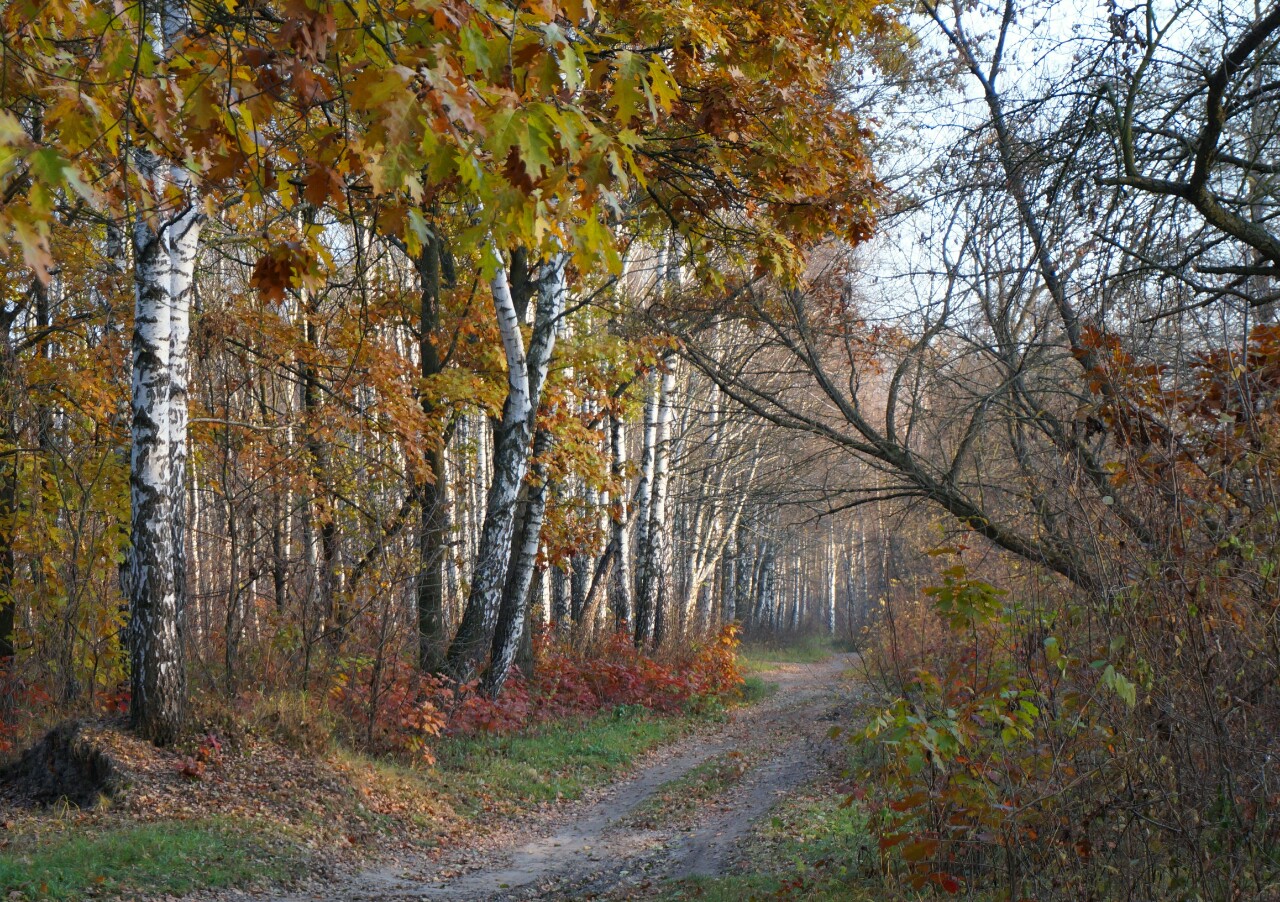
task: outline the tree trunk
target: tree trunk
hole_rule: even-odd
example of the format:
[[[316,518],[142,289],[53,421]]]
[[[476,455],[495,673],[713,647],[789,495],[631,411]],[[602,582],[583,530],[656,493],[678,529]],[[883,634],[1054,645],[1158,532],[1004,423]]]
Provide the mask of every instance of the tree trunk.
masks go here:
[[[619,488],[616,508],[611,527],[611,539],[614,549],[612,578],[610,584],[610,600],[617,629],[629,629],[634,619],[631,577],[630,545],[627,533],[631,515],[623,480],[626,463],[625,427],[622,420],[615,416],[611,420],[610,438],[611,460],[611,473]]]
[[[521,320],[504,265],[500,262],[491,283],[493,298],[508,367],[508,393],[495,443],[493,473],[470,592],[460,628],[448,652],[447,666],[454,675],[463,680],[478,672],[490,648],[512,552],[516,502],[526,473],[537,405],[554,346],[556,326],[565,302],[567,255],[559,254],[545,264],[538,286],[539,299],[537,314],[527,359],[520,327]]]
[[[648,585],[650,558],[652,554],[651,539],[651,512],[653,497],[653,480],[658,430],[660,382],[661,377],[650,375],[647,380],[647,387],[641,457],[641,470],[637,489],[636,532],[637,562],[635,584],[635,641],[638,648],[648,644],[653,633],[653,613]]]
[[[493,697],[500,692],[514,664],[521,656],[532,662],[532,645],[527,641],[530,620],[531,592],[545,511],[548,483],[544,460],[554,442],[550,429],[536,430],[532,448],[533,466],[524,485],[524,507],[514,544],[494,637],[490,666],[485,677],[485,690]],[[549,364],[567,293],[565,270],[567,258],[559,256],[546,264],[536,286],[538,297],[529,358],[529,383],[534,408],[530,412],[530,420],[534,418]]]
[[[749,539],[749,532],[754,523],[754,513],[751,526],[744,524],[740,525],[736,537],[737,546],[734,561],[735,580],[731,589],[734,595],[733,610],[733,618],[740,620],[748,619],[751,613],[751,585],[755,564],[755,559],[752,553],[752,544]]]
[[[17,498],[18,464],[16,431],[13,425],[14,414],[10,407],[16,398],[14,383],[15,352],[11,340],[12,317],[5,310],[0,309],[0,363],[0,441],[0,678],[9,669],[15,656],[15,601],[13,592],[16,558],[14,547],[18,521]]]
[[[670,580],[670,540],[667,527],[667,510],[671,440],[671,428],[674,412],[672,401],[675,385],[675,372],[668,371],[661,379],[659,394],[654,452],[652,495],[649,512],[647,554],[644,564],[644,601],[637,603],[637,611],[644,610],[642,644],[660,645],[666,639]]]
[[[187,525],[188,397],[190,326],[191,304],[194,291],[194,273],[202,216],[193,207],[184,212],[186,219],[169,237],[173,265],[171,301],[169,416],[168,420],[172,494],[172,540],[176,615],[180,627],[185,623],[188,595],[187,562]]]
[[[183,620],[186,599],[185,494],[190,315],[195,263],[203,218],[188,171],[179,163],[165,163],[148,150],[137,152],[138,173],[158,207],[137,217],[134,233],[135,320],[132,344],[131,441],[130,478],[131,500],[131,546],[128,583],[130,604],[129,637],[131,676],[131,723],[140,736],[162,745],[176,741],[184,724],[186,687]],[[153,42],[158,59],[165,59],[190,21],[184,6],[167,1],[146,12],[154,27]],[[177,187],[183,196],[178,210],[158,209]]]
[[[430,476],[420,480],[416,490],[419,498],[421,521],[418,539],[418,576],[416,590],[419,666],[425,672],[437,672],[443,668],[446,643],[444,601],[444,564],[448,525],[443,444],[437,443],[428,447],[425,453]],[[434,342],[434,334],[440,325],[439,294],[441,282],[441,246],[435,237],[425,243],[417,261],[421,297],[419,329],[420,373],[424,381],[442,372],[442,362]],[[433,410],[429,391],[423,391],[419,399],[424,414],[431,417]]]
[[[141,736],[162,745],[176,741],[183,726],[186,690],[182,616],[185,593],[185,495],[178,479],[185,477],[187,343],[192,279],[202,217],[195,205],[188,205],[154,229],[140,215],[134,234],[136,299],[133,341],[131,485],[131,551],[129,563],[131,695],[131,722]],[[143,178],[154,187],[154,197],[163,197],[162,163],[152,154],[139,154]],[[190,189],[185,171],[175,165],[167,168],[168,180]]]
[[[568,581],[568,576],[563,567],[558,565],[553,567],[551,574],[551,616],[553,625],[557,634],[563,635],[568,633],[572,624],[570,613],[570,605]]]
[[[571,617],[573,624],[577,625],[581,623],[586,603],[586,598],[591,580],[594,560],[592,554],[586,553],[579,547],[570,558],[570,583]]]
[[[311,355],[299,355],[298,374],[301,385],[301,412],[306,436],[304,442],[310,473],[310,489],[305,504],[304,532],[309,538],[307,559],[311,567],[308,575],[310,592],[306,606],[322,637],[335,650],[341,646],[344,614],[341,608],[341,579],[336,516],[333,501],[325,487],[331,475],[328,456],[328,446],[322,434],[323,426],[322,399],[323,385],[310,357],[318,354],[322,336],[319,329],[320,297],[303,289],[300,293],[299,311],[303,318],[303,337]]]
[[[547,472],[541,460],[550,450],[553,438],[549,429],[538,429],[535,436],[533,450],[534,463],[526,484],[524,511],[514,545],[514,556],[509,567],[493,643],[491,662],[484,679],[485,691],[493,698],[499,694],[517,658],[528,627],[531,589],[541,537],[546,502]]]

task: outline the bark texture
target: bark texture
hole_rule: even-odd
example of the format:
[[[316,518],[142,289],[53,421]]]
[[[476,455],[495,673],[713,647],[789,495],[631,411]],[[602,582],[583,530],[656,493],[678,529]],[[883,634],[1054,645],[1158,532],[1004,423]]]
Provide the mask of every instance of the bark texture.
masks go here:
[[[538,308],[528,356],[525,351],[520,316],[505,265],[499,265],[490,284],[508,368],[508,393],[495,438],[493,476],[487,496],[487,506],[469,594],[461,624],[446,658],[449,671],[462,680],[478,674],[490,649],[512,553],[517,500],[527,471],[537,405],[554,346],[556,322],[565,305],[567,255],[560,254],[545,264],[538,286]]]
[[[674,418],[673,398],[675,390],[675,374],[669,370],[661,376],[652,426],[652,478],[647,507],[647,523],[639,550],[639,566],[641,574],[636,600],[637,628],[636,640],[638,645],[660,644],[665,637],[667,613],[665,609],[670,595],[670,548],[667,530],[667,511],[672,422]],[[647,414],[646,440],[651,429]],[[650,452],[646,449],[646,466]]]
[[[176,741],[184,721],[186,685],[183,634],[185,599],[185,494],[187,411],[187,355],[192,281],[202,215],[190,204],[155,227],[141,216],[135,227],[135,320],[133,336],[132,431],[130,471],[132,544],[128,575],[130,607],[131,722],[138,734],[159,744]],[[161,171],[181,185],[187,185],[185,173],[148,155],[139,163],[145,178],[154,185],[161,185]]]
[[[416,595],[420,668],[427,672],[437,672],[444,666],[445,632],[444,589],[444,563],[448,523],[446,497],[444,447],[440,443],[426,449],[426,462],[432,473],[417,486],[421,517],[418,547],[418,576]],[[441,244],[433,239],[425,244],[417,262],[421,296],[419,330],[418,334],[421,377],[425,380],[442,372],[442,361],[434,342],[434,334],[439,325],[439,294],[441,283]],[[422,410],[429,416],[434,412],[426,392],[421,397]]]
[[[616,508],[611,527],[611,541],[613,548],[613,572],[610,584],[610,599],[617,629],[629,629],[634,621],[630,545],[628,534],[631,512],[625,492],[620,492],[616,502]],[[618,485],[625,485],[624,479],[626,467],[626,440],[624,423],[619,417],[613,416],[610,425],[611,474]]]
[[[157,206],[140,214],[134,227],[135,318],[132,345],[130,492],[131,496],[131,546],[127,575],[130,615],[128,629],[131,676],[130,723],[141,736],[162,745],[176,741],[185,722],[186,686],[183,626],[186,595],[186,470],[188,349],[194,270],[203,219],[189,173],[181,163],[165,161],[145,148],[135,155],[140,180]],[[157,58],[168,59],[190,21],[185,4],[167,0],[145,9]],[[176,208],[167,200],[178,195]]]

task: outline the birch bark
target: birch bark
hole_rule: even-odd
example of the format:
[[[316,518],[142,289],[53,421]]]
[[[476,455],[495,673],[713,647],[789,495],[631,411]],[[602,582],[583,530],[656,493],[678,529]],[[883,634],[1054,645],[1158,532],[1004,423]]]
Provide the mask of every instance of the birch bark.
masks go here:
[[[834,636],[836,632],[837,567],[838,558],[834,532],[834,524],[829,525],[826,559],[827,585],[826,610],[826,626],[829,635]]]
[[[166,162],[148,150],[139,150],[135,158],[140,179],[155,202],[177,193],[181,198],[177,209],[157,209],[139,214],[134,231],[135,322],[132,342],[131,439],[130,475],[132,544],[129,561],[131,700],[131,724],[140,735],[162,745],[176,740],[184,719],[186,689],[183,632],[186,593],[185,498],[189,321],[195,261],[203,218],[189,172],[179,164]],[[167,59],[188,21],[185,7],[168,1],[149,11],[157,54]]]
[[[527,358],[517,310],[505,266],[500,263],[490,284],[508,368],[508,393],[499,430],[495,438],[493,473],[470,592],[461,624],[447,655],[448,669],[461,680],[477,673],[490,649],[512,552],[516,502],[527,471],[537,404],[555,343],[555,327],[565,302],[567,255],[558,254],[545,264],[538,286],[538,310]],[[523,616],[516,628],[523,628]],[[514,633],[517,646],[520,632]]]
[[[661,379],[658,395],[653,452],[652,485],[646,540],[643,549],[643,595],[637,594],[637,644],[660,644],[666,637],[666,606],[670,592],[670,543],[667,531],[667,511],[671,441],[671,427],[674,416],[673,397],[675,386],[675,373],[669,370]]]
[[[648,560],[651,553],[650,536],[654,465],[656,453],[660,378],[652,374],[647,377],[640,474],[637,490],[636,531],[637,562],[635,588],[635,639],[637,647],[645,645],[652,635],[652,611],[647,583],[648,575]]]
[[[501,690],[517,658],[526,628],[530,597],[546,504],[547,474],[541,459],[551,448],[553,438],[550,430],[538,429],[534,439],[533,454],[534,458],[526,495],[524,516],[520,519],[520,528],[514,540],[513,556],[509,568],[495,632],[490,666],[485,675],[484,688],[491,697],[496,697]]]
[[[485,678],[485,689],[494,697],[500,692],[521,650],[529,618],[530,594],[539,549],[546,502],[548,474],[540,463],[552,446],[553,436],[549,429],[538,429],[533,441],[534,472],[526,487],[526,508],[509,567],[493,644],[491,663]],[[531,399],[528,428],[532,428],[546,378],[567,296],[567,255],[559,254],[545,264],[537,284],[538,299],[535,311],[528,364]]]
[[[176,740],[183,718],[185,683],[182,637],[185,608],[185,495],[187,410],[187,351],[191,282],[201,216],[190,206],[155,229],[140,217],[135,233],[135,270],[136,296],[133,347],[131,473],[130,637],[132,690],[131,716],[134,728],[145,737],[163,745]]]
[[[631,514],[625,491],[620,490],[616,504],[618,509],[613,519],[611,540],[614,546],[613,571],[610,587],[611,604],[618,629],[627,629],[632,625],[633,619],[630,549],[627,535]],[[622,487],[626,464],[626,447],[625,426],[622,420],[616,416],[611,418],[610,440],[611,456],[611,472],[617,484]]]

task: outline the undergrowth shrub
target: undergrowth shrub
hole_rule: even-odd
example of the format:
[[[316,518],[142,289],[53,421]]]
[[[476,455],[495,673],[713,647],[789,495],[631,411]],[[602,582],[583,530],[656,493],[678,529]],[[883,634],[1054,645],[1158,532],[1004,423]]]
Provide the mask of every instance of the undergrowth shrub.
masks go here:
[[[330,703],[345,728],[343,737],[349,744],[379,753],[395,753],[414,757],[429,763],[435,761],[430,745],[445,729],[452,699],[467,687],[455,687],[441,677],[422,673],[407,660],[394,656],[372,658],[359,656],[347,659],[335,675],[330,692]]]
[[[1080,533],[1093,591],[1001,562],[983,548],[966,563],[981,561],[989,582],[975,578],[963,563],[942,571],[926,599],[889,600],[872,656],[883,694],[861,739],[866,778],[885,869],[895,879],[920,887],[991,891],[1007,898],[1280,899],[1280,491],[1280,326],[1268,323],[1252,328],[1245,347],[1207,348],[1174,365],[1140,363],[1115,338],[1091,329],[1084,338],[1101,360],[1080,414],[1096,417],[1115,441],[1105,452],[1109,494],[1100,501],[1140,513],[1143,536]]]
[[[460,684],[442,677],[420,673],[410,662],[352,656],[337,674],[330,695],[330,704],[341,722],[349,725],[346,739],[373,751],[404,755],[431,762],[433,742],[445,735],[505,734],[545,721],[591,716],[611,709],[638,707],[661,713],[674,713],[712,703],[736,691],[744,682],[737,663],[738,627],[731,623],[709,641],[656,658],[635,648],[628,633],[619,632],[590,649],[577,649],[546,631],[535,637],[535,664],[531,677],[515,672],[496,699],[484,695],[475,681]]]
[[[333,744],[338,728],[333,711],[313,693],[295,690],[273,693],[252,699],[248,714],[248,723],[257,733],[267,735],[284,745],[308,754],[325,750]]]
[[[997,891],[1000,898],[1110,899],[1261,898],[1277,891],[1280,788],[1273,759],[1258,750],[1275,745],[1275,733],[1254,737],[1232,725],[1231,695],[1220,687],[1196,686],[1195,674],[1175,654],[1157,668],[1142,633],[1117,628],[1101,631],[1089,608],[1065,596],[1054,605],[1028,604],[955,566],[945,569],[941,584],[926,591],[936,628],[924,649],[906,652],[881,638],[876,664],[885,692],[859,736],[862,776],[886,875],[912,889]],[[1222,708],[1202,709],[1193,693],[1207,689]],[[1170,704],[1176,685],[1189,697]],[[1212,655],[1197,664],[1205,675]]]
[[[0,663],[0,756],[9,755],[17,751],[32,738],[35,729],[41,722],[42,713],[50,707],[52,699],[40,684],[27,681],[18,675],[12,673]]]
[[[531,723],[592,715],[603,710],[625,706],[638,706],[661,713],[674,713],[737,690],[744,680],[737,664],[738,628],[732,623],[707,642],[658,658],[636,649],[628,633],[618,632],[591,649],[577,649],[545,632],[535,639],[535,668],[531,678],[516,673],[497,699],[490,699],[462,686],[465,699],[453,711],[446,730],[456,734],[507,732]]]
[[[619,632],[588,648],[576,648],[547,631],[535,636],[535,665],[531,677],[515,671],[496,700],[483,694],[477,681],[458,683],[442,676],[420,673],[410,654],[395,654],[389,647],[347,654],[333,663],[327,692],[305,691],[270,681],[238,691],[232,699],[217,689],[193,693],[190,720],[194,736],[214,735],[238,749],[248,737],[266,738],[306,754],[321,752],[335,743],[424,763],[434,763],[434,749],[441,737],[511,733],[546,721],[589,717],[604,711],[641,709],[663,713],[706,710],[721,704],[744,683],[737,663],[738,627],[731,624],[706,642],[654,655],[635,649],[629,634]],[[11,680],[4,685],[9,710],[0,720],[0,756],[11,754],[31,741],[43,725],[69,713],[53,703],[39,686]],[[127,688],[122,694],[99,693],[91,713],[117,714],[128,709]]]

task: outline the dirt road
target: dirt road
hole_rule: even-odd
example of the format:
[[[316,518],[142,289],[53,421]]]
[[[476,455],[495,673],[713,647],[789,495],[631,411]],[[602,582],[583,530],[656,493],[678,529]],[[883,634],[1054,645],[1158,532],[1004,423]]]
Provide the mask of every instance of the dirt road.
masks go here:
[[[734,712],[720,728],[692,736],[652,754],[631,777],[609,785],[537,824],[523,823],[508,835],[488,837],[483,850],[454,849],[437,860],[403,860],[355,875],[339,885],[306,890],[284,898],[298,902],[339,899],[378,902],[405,900],[503,900],[631,897],[644,894],[664,878],[723,874],[733,861],[737,844],[780,798],[815,776],[831,746],[826,738],[836,710],[848,701],[849,688],[838,677],[850,664],[849,656],[836,656],[821,664],[784,665],[764,676],[780,688],[770,699]],[[668,816],[667,809],[680,807],[680,796],[697,793],[696,768],[733,761],[732,785],[687,807],[684,816]]]

